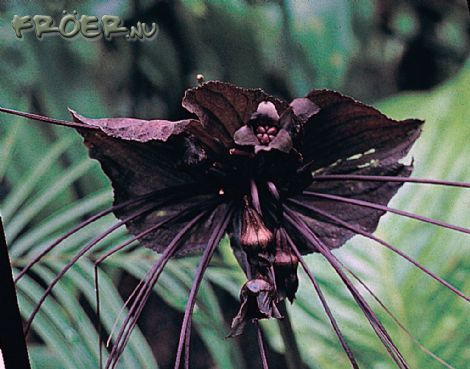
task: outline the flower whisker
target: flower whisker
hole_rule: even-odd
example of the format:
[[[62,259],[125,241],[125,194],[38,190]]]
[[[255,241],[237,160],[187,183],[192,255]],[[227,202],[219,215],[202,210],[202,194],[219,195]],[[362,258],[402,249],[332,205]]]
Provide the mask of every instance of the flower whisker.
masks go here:
[[[470,302],[470,298],[451,284],[435,274],[419,263],[402,251],[390,244],[368,232],[360,228],[342,220],[339,218],[314,206],[306,204],[294,199],[287,200],[298,207],[318,214],[354,232],[372,240],[394,252],[414,265],[435,280],[468,302]]]
[[[91,126],[81,123],[62,120],[52,118],[36,114],[28,113],[15,110],[7,108],[0,107],[0,112],[6,113],[23,117],[28,119],[32,119],[38,121],[55,125],[63,126],[73,128],[90,129],[95,130],[99,128]]]
[[[94,215],[83,221],[58,238],[46,248],[37,255],[24,267],[21,270],[14,278],[14,282],[18,283],[25,274],[47,254],[64,241],[90,224],[113,212],[135,205],[150,198],[160,196],[167,196],[176,191],[189,190],[190,186],[179,186],[181,187],[165,188],[164,190],[154,191],[147,194],[136,197],[112,206]]]
[[[102,368],[102,336],[101,338],[102,328],[100,314],[99,282],[99,275],[98,270],[100,264],[108,258],[134,242],[137,241],[148,234],[157,230],[166,224],[179,218],[185,215],[197,213],[204,209],[208,206],[212,205],[212,202],[203,202],[205,203],[200,203],[193,207],[187,208],[180,212],[166,218],[145,230],[116,246],[99,257],[94,263],[95,295],[96,293],[96,312],[98,328],[98,334],[100,342],[99,356],[100,368]],[[117,323],[122,313],[127,305],[137,292],[139,288],[136,288],[123,305],[115,320],[115,322],[111,331],[109,341],[113,335],[114,327]]]
[[[182,324],[174,367],[175,369],[179,369],[184,346],[189,347],[190,341],[191,322],[192,314],[195,305],[197,292],[198,292],[204,273],[220,241],[224,235],[233,214],[233,205],[225,205],[226,208],[219,217],[219,221],[212,227],[209,240],[202,256],[200,260],[199,265],[195,273],[194,279],[187,302]],[[189,369],[189,350],[187,348],[185,358],[185,367]]]
[[[323,243],[292,210],[287,207],[284,207],[286,214],[286,221],[292,226],[310,243],[312,247],[322,254],[340,277],[363,312],[377,335],[384,345],[391,357],[400,369],[409,369],[409,366],[396,346],[390,337],[380,321],[368,304],[349,279],[341,268],[341,264],[331,252]]]
[[[184,240],[189,234],[190,230],[199,223],[202,219],[210,214],[211,210],[207,210],[201,212],[190,221],[180,230],[166,247],[160,258],[153,265],[144,278],[145,282],[139,284],[136,288],[140,290],[136,296],[122,325],[117,335],[106,364],[106,369],[115,367],[123,351],[132,331],[135,326],[143,308],[151,293],[152,289],[168,261],[175,255]]]
[[[147,300],[151,293],[153,286],[158,279],[163,269],[163,267],[174,255],[174,253],[168,253],[167,255],[163,255],[156,261],[143,279],[139,283],[128,300],[130,300],[135,295],[133,303],[118,333],[107,359],[105,366],[106,369],[116,367],[128,340],[137,322],[137,320]],[[105,346],[109,346],[112,339],[113,330],[112,330]]]
[[[367,284],[360,279],[351,269],[342,263],[342,267],[366,290],[385,312],[405,334],[413,340],[419,348],[423,352],[449,369],[456,369],[444,360],[432,352],[423,345],[420,342],[404,325],[379,298],[367,285]]]
[[[50,283],[36,305],[26,323],[25,330],[25,335],[29,332],[32,322],[46,299],[50,294],[53,288],[68,270],[86,253],[102,240],[117,229],[129,222],[155,209],[158,206],[154,204],[148,204],[126,218],[116,223],[90,242],[75,255],[64,267]]]
[[[426,184],[448,186],[453,187],[470,188],[470,183],[466,182],[452,181],[441,180],[422,178],[413,178],[397,176],[388,176],[382,175],[378,176],[368,175],[344,174],[329,174],[325,175],[317,175],[312,177],[313,181],[367,181],[408,183]]]
[[[468,234],[470,234],[470,229],[463,227],[454,225],[438,220],[419,215],[409,212],[388,207],[388,206],[378,204],[362,200],[348,198],[340,196],[309,191],[304,191],[303,194],[307,196],[321,198],[363,207],[366,207],[392,213],[417,220],[427,223],[433,224],[441,227]]]
[[[341,331],[332,312],[320,287],[314,275],[311,270],[308,266],[295,244],[285,230],[283,230],[285,234],[290,247],[294,252],[308,277],[312,283],[317,294],[323,307],[323,308],[329,319],[333,329],[339,340],[353,368],[358,369],[359,367],[353,353],[351,349],[347,343],[344,336]]]

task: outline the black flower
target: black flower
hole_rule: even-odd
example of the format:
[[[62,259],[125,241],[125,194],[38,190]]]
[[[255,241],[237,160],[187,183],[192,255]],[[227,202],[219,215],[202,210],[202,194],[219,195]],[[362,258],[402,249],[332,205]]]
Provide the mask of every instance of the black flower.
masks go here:
[[[389,201],[411,174],[413,166],[400,163],[420,134],[422,121],[414,119],[394,121],[373,108],[333,91],[316,90],[288,104],[258,89],[246,89],[222,82],[209,82],[186,92],[182,105],[197,118],[178,121],[152,120],[148,121],[128,118],[88,119],[71,110],[74,122],[64,122],[5,109],[1,110],[53,123],[75,127],[83,137],[92,157],[98,160],[113,186],[115,198],[113,207],[106,212],[115,212],[123,225],[144,245],[162,254],[139,287],[135,300],[113,346],[107,367],[115,367],[138,315],[169,258],[203,252],[190,294],[181,331],[175,367],[179,367],[185,345],[189,347],[191,317],[196,295],[204,272],[221,238],[228,232],[234,253],[247,276],[247,281],[241,290],[239,311],[232,323],[232,336],[240,334],[248,321],[269,318],[283,319],[277,305],[286,298],[293,302],[298,287],[297,270],[299,262],[307,273],[353,366],[358,367],[355,358],[341,333],[314,277],[301,255],[316,252],[321,253],[342,279],[399,368],[409,368],[406,362],[373,312],[349,279],[346,267],[331,252],[356,234],[364,235],[391,249],[467,300],[463,294],[391,245],[373,235],[381,216],[388,211],[468,233],[466,229],[387,207]],[[453,185],[439,181],[412,179],[417,182]],[[95,245],[99,238],[82,250],[75,260]],[[71,260],[60,276],[73,264]]]

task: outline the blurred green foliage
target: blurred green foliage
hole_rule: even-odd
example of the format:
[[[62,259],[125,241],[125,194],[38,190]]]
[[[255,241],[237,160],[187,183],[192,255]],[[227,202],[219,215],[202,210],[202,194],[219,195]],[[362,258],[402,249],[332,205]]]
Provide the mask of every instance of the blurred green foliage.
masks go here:
[[[88,116],[130,116],[176,119],[185,115],[179,104],[185,88],[195,86],[195,75],[202,72],[207,79],[220,79],[248,87],[262,87],[271,93],[287,99],[304,94],[313,88],[333,88],[369,102],[400,93],[381,102],[378,106],[394,118],[417,117],[427,120],[424,133],[414,150],[416,177],[469,181],[468,162],[470,64],[463,65],[469,53],[469,23],[464,1],[386,1],[358,0],[262,1],[258,0],[102,1],[38,0],[0,3],[0,105],[67,119],[67,105]],[[98,164],[89,159],[78,135],[63,128],[47,127],[15,117],[0,116],[0,207],[15,268],[20,268],[56,238],[85,217],[112,203],[111,189]],[[370,243],[357,238],[336,253],[362,277],[423,345],[458,369],[470,363],[469,336],[464,303],[400,259]],[[95,306],[93,261],[126,236],[123,230],[113,235],[77,264],[58,285],[33,324],[34,336],[30,339],[31,357],[35,368],[70,368],[97,367],[98,340],[92,312]],[[204,362],[194,368],[253,368],[253,350],[244,339],[224,340],[228,330],[227,302],[235,304],[244,278],[225,241],[206,274],[194,320]],[[457,234],[387,214],[377,233],[464,291],[469,291],[469,258],[464,255],[466,240]],[[60,18],[63,9],[91,15],[113,14],[121,16],[127,24],[156,21],[160,30],[154,41],[129,42],[122,38],[111,41],[65,40],[54,36],[38,41],[31,32],[18,40],[9,24],[14,15],[48,14]],[[290,310],[303,359],[310,368],[347,368],[347,361],[307,281],[302,275],[299,297]],[[350,344],[363,367],[380,369],[394,366],[340,282],[318,255],[307,258],[318,276]],[[141,278],[156,256],[150,251],[137,248],[107,260],[100,273],[103,327],[109,332],[125,298],[122,290],[126,275]],[[392,204],[397,207],[468,227],[469,203],[462,190],[411,185],[406,185]],[[47,284],[83,244],[115,221],[108,216],[70,239],[50,255],[17,286],[22,313],[26,318]],[[122,361],[122,368],[166,367],[173,357],[165,345],[166,336],[157,337],[145,327],[156,318],[154,311],[145,311],[142,327],[133,334]],[[197,258],[172,261],[154,291],[165,310],[183,311]],[[413,368],[443,368],[426,354],[382,312],[377,304],[373,304]],[[263,322],[273,355],[285,350],[275,322]],[[425,92],[399,93],[406,89],[427,89],[447,79],[442,86]],[[271,367],[286,367],[280,355],[281,359]]]

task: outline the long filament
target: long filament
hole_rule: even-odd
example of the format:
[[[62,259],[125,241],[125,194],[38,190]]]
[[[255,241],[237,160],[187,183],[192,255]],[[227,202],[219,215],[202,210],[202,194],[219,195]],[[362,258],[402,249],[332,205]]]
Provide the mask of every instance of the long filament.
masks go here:
[[[166,196],[181,191],[190,189],[192,185],[185,185],[183,186],[178,186],[156,191],[130,199],[104,210],[82,222],[57,239],[29,262],[17,275],[14,280],[16,284],[37,262],[38,262],[48,253],[62,242],[88,225],[101,218],[111,213],[119,210],[128,206],[131,206],[152,197]]]
[[[354,369],[358,369],[359,367],[357,363],[353,353],[346,341],[334,317],[323,293],[314,275],[308,266],[295,244],[287,233],[285,233],[288,242],[291,248],[298,259],[311,282],[320,300],[324,310],[327,315],[334,330],[351,364]]]
[[[137,203],[145,199],[143,197],[138,199],[132,199],[118,205],[113,206],[98,213],[82,222],[57,239],[40,253],[36,256],[19,272],[15,278],[15,283],[18,283],[24,275],[48,253],[66,239],[88,225],[112,212],[120,209]]]
[[[0,112],[2,112],[38,121],[46,123],[74,128],[83,128],[85,129],[96,130],[100,128],[93,126],[86,124],[75,122],[55,119],[49,117],[31,113],[23,112],[7,108],[0,107]]]
[[[100,316],[99,278],[98,267],[104,260],[136,241],[144,237],[148,234],[157,230],[169,222],[179,218],[190,212],[194,212],[196,208],[199,212],[201,209],[200,204],[196,205],[183,211],[166,218],[122,243],[114,247],[95,261],[94,266],[95,287],[96,309],[97,320],[99,329],[98,332],[100,342],[99,357],[99,364],[102,369],[102,341],[101,336],[102,328]],[[129,302],[137,292],[142,280],[137,287],[132,293],[126,301],[119,312],[112,329],[108,341],[111,339],[115,324],[117,323],[122,313]]]
[[[187,345],[189,345],[190,333],[189,327],[196,299],[196,296],[202,281],[203,275],[211,259],[213,254],[225,232],[229,222],[233,213],[233,209],[231,204],[220,219],[213,228],[207,245],[202,256],[198,267],[195,273],[194,279],[188,299],[183,319],[174,367],[175,369],[179,369],[184,346],[187,339]],[[184,360],[189,362],[189,358]]]
[[[315,181],[361,181],[384,182],[411,183],[424,184],[441,185],[446,186],[466,188],[470,188],[470,183],[466,182],[452,181],[439,180],[423,178],[414,178],[395,176],[384,176],[362,175],[358,175],[350,174],[352,175],[338,174],[332,174],[328,175],[319,175],[311,177]]]
[[[400,352],[393,342],[378,318],[373,311],[348,278],[341,268],[335,257],[328,248],[321,241],[295,213],[289,208],[284,206],[286,213],[286,220],[307,239],[315,249],[320,252],[335,270],[342,280],[356,301],[363,311],[371,326],[379,338],[382,342],[392,358],[399,368],[409,369],[408,365]]]
[[[342,220],[339,218],[327,212],[321,210],[313,206],[305,204],[297,200],[289,199],[290,202],[302,208],[315,212],[354,232],[375,241],[381,245],[391,250],[411,263],[435,280],[440,283],[463,299],[469,302],[470,298],[451,284],[435,274],[409,256],[407,254],[369,232],[367,232],[360,228]]]
[[[33,310],[26,324],[25,329],[25,334],[30,330],[32,322],[34,318],[37,314],[45,300],[49,295],[54,287],[65,273],[87,252],[98,243],[107,236],[120,227],[130,221],[152,210],[156,207],[154,204],[149,204],[141,209],[140,211],[134,213],[123,220],[118,222],[114,225],[101,234],[89,243],[74,256],[58,274],[52,281],[49,285]]]
[[[390,317],[400,329],[414,341],[417,345],[421,351],[430,356],[437,361],[449,369],[456,369],[444,360],[432,352],[419,342],[419,340],[414,336],[411,333],[404,325],[390,310],[366,284],[349,268],[341,262],[342,266],[352,277],[358,281],[358,282],[372,297]]]
[[[133,303],[124,322],[119,331],[116,339],[105,367],[106,369],[113,368],[117,365],[118,360],[122,353],[133,329],[137,323],[137,320],[143,308],[151,293],[153,287],[157,281],[166,264],[176,252],[181,245],[180,241],[187,236],[191,228],[195,226],[202,218],[207,215],[208,211],[200,213],[189,222],[179,231],[165,249],[161,256],[144,278],[147,280],[144,285],[140,290]]]
[[[457,226],[433,219],[412,213],[406,211],[400,210],[383,205],[381,205],[362,200],[348,198],[340,196],[320,193],[308,191],[304,191],[305,195],[321,198],[363,207],[366,207],[392,213],[403,216],[418,220],[427,223],[429,223],[463,233],[470,234],[470,229],[463,227]]]

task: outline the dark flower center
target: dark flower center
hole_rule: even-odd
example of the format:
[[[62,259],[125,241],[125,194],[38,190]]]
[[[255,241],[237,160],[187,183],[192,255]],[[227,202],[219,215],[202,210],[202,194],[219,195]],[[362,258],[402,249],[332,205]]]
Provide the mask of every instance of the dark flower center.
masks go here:
[[[274,138],[278,132],[278,128],[275,126],[268,124],[260,124],[256,129],[256,136],[261,144],[266,145],[270,143]]]

